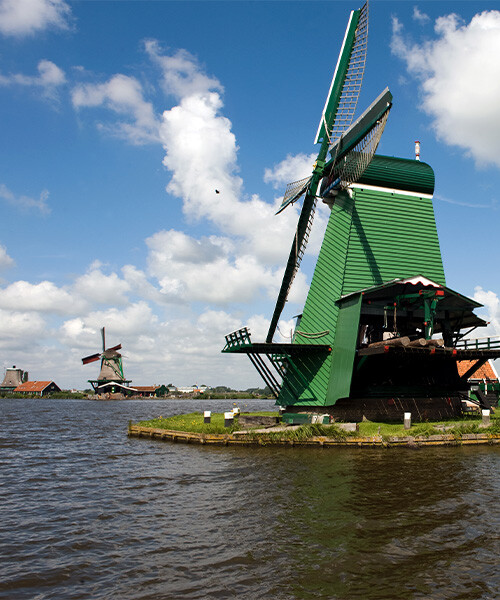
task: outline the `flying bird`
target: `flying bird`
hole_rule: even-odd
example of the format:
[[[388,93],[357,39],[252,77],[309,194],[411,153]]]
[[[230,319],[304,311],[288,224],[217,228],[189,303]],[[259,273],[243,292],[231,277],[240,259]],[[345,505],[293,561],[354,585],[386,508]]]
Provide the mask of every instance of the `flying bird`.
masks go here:
[[[218,194],[220,193],[219,190],[215,189],[215,193]]]

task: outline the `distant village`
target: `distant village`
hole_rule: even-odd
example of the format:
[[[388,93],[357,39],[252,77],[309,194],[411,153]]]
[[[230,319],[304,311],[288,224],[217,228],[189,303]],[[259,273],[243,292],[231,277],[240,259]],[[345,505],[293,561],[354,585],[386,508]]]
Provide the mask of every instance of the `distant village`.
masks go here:
[[[207,398],[229,397],[237,397],[241,395],[245,397],[267,397],[271,391],[266,389],[252,388],[242,391],[237,391],[225,386],[210,387],[205,385],[198,385],[179,387],[172,384],[164,385],[132,386],[130,380],[118,379],[112,380],[106,379],[88,380],[93,389],[79,390],[75,389],[63,390],[55,381],[49,380],[37,381],[29,380],[29,373],[14,365],[10,368],[6,368],[0,388],[0,396],[59,397],[87,397],[92,399],[155,398],[186,398],[202,396]]]
[[[29,372],[15,366],[5,369],[4,379],[0,385],[0,396],[75,397],[87,397],[91,399],[160,398],[190,397],[219,398],[230,397],[268,397],[271,393],[269,389],[253,388],[240,392],[224,386],[212,387],[197,384],[185,387],[178,387],[171,383],[167,385],[159,384],[144,386],[133,385],[131,380],[125,379],[121,351],[121,344],[106,348],[105,327],[101,328],[102,351],[92,354],[81,359],[83,365],[101,361],[97,378],[88,380],[91,388],[84,390],[71,389],[63,391],[54,380],[33,381],[29,379]]]
[[[54,380],[30,380],[28,372],[15,366],[6,369],[0,388],[0,397],[33,397],[86,398],[100,400],[147,398],[204,398],[208,399],[227,398],[272,398],[273,394],[270,388],[252,388],[242,391],[237,391],[225,386],[210,387],[205,385],[195,385],[184,387],[179,387],[172,384],[159,384],[144,386],[132,385],[132,380],[126,379],[123,368],[122,356],[119,352],[121,344],[106,349],[105,329],[101,328],[102,351],[82,358],[83,365],[100,361],[100,368],[97,378],[87,380],[92,387],[85,390],[63,390]],[[490,396],[492,403],[497,406],[500,395],[500,380],[492,361],[488,361],[478,368],[474,369],[475,362],[468,360],[457,361],[459,376],[466,376],[473,395],[479,392]],[[475,408],[477,403],[472,403],[469,409]]]

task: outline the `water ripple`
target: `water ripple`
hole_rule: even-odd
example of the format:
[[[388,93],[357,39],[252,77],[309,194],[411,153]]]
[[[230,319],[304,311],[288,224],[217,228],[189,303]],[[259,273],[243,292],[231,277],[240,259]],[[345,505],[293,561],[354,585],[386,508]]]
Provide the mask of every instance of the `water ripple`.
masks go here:
[[[403,450],[337,450],[274,448],[221,448],[186,446],[126,437],[128,420],[207,409],[221,411],[232,405],[223,401],[199,406],[192,402],[133,401],[121,402],[1,400],[3,417],[0,438],[0,554],[0,597],[10,600],[107,599],[136,600],[238,598],[373,600],[424,599],[499,599],[500,581],[498,570],[500,512],[498,508],[500,448],[429,448],[418,452]],[[257,409],[271,407],[270,401],[252,404]]]

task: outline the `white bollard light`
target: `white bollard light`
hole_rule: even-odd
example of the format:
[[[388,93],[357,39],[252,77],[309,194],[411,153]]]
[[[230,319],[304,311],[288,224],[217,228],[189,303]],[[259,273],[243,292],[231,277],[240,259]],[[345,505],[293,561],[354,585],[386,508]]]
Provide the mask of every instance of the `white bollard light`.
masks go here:
[[[211,422],[211,411],[207,411],[209,410],[205,411],[204,412],[204,423],[206,424],[210,424]]]
[[[240,409],[238,407],[234,407],[232,410],[234,416],[238,416],[240,413]]]
[[[233,425],[234,421],[234,415],[232,411],[230,412],[225,412],[224,415],[224,427],[230,427]]]
[[[489,426],[490,424],[490,410],[488,409],[483,409],[482,412],[482,422],[483,426]]]
[[[404,415],[404,428],[405,430],[409,430],[411,427],[411,413],[409,412],[405,412]]]

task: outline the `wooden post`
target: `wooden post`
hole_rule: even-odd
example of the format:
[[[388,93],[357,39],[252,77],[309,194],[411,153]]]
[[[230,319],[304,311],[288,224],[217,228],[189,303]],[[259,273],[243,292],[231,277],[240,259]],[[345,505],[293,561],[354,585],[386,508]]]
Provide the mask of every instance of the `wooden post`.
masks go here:
[[[405,430],[409,430],[411,427],[411,413],[409,412],[405,412],[404,415],[404,428]]]
[[[230,412],[225,412],[224,415],[224,427],[230,427],[233,425],[234,421],[234,415],[232,411]]]

